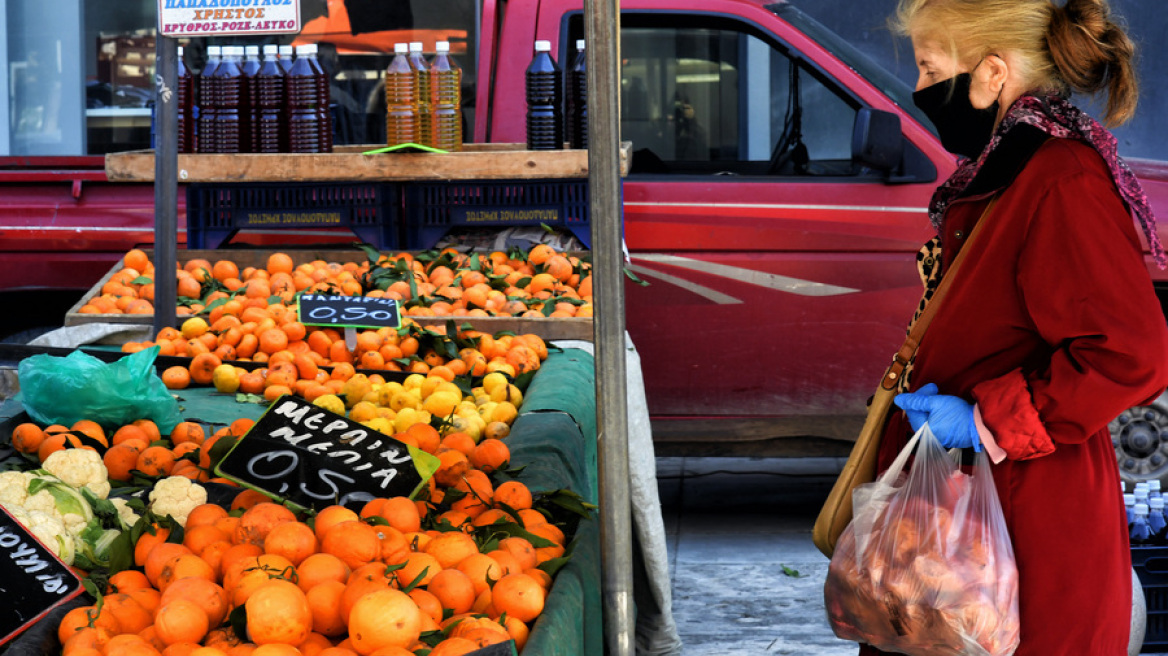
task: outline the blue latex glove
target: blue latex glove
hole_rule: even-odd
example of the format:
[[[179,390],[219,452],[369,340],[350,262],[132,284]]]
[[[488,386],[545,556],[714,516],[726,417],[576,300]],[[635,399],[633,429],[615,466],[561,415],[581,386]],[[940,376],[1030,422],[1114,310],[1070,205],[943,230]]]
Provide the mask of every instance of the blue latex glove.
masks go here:
[[[973,406],[959,397],[939,394],[937,386],[930,383],[911,393],[903,393],[894,398],[894,403],[905,411],[913,430],[917,431],[927,422],[931,430],[945,448],[965,448],[972,447],[977,451],[981,450],[980,439],[973,415]]]

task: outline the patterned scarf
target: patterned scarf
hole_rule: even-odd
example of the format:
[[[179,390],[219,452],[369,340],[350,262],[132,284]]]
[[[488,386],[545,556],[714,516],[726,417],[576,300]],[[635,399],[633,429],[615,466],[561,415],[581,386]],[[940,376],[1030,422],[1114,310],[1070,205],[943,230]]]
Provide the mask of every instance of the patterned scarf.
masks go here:
[[[1118,156],[1116,139],[1110,132],[1095,120],[1057,93],[1051,93],[1042,98],[1026,94],[1015,102],[997,128],[988,145],[976,160],[964,159],[952,176],[936,189],[929,206],[929,217],[933,226],[939,231],[944,213],[949,204],[970,184],[986,160],[988,154],[994,150],[1008,131],[1019,123],[1034,126],[1056,138],[1075,138],[1093,146],[1105,160],[1120,194],[1138,220],[1149,243],[1154,260],[1162,270],[1168,265],[1168,258],[1155,230],[1156,220],[1141,184],[1125,162]]]

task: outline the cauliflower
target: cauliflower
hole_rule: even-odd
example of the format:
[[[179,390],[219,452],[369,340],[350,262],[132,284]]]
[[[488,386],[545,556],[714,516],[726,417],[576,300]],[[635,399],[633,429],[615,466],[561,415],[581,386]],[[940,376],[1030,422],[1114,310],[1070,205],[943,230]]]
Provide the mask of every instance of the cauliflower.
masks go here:
[[[95,451],[87,449],[64,449],[52,453],[42,464],[42,468],[76,489],[86,487],[100,500],[108,497],[111,487],[108,477],[108,471],[100,455]]]
[[[140,517],[129,505],[126,499],[114,497],[110,500],[117,509],[120,518],[125,528],[129,528],[134,526]]]
[[[24,472],[12,471],[0,472],[0,505],[10,509],[22,506],[28,498],[28,487],[31,476]]]
[[[35,537],[67,565],[72,565],[74,561],[75,549],[74,540],[66,534],[65,526],[57,517],[38,511],[30,511],[18,506],[10,507],[6,506],[6,510]]]
[[[189,514],[192,509],[207,502],[207,493],[206,489],[189,479],[181,476],[171,476],[159,481],[149,493],[150,510],[160,516],[170,515],[184,527]]]

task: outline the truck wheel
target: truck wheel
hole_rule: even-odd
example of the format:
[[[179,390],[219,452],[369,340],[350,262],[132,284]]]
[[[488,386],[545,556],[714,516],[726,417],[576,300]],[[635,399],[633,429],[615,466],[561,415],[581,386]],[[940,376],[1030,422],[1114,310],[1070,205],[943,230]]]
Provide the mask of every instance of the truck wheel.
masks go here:
[[[1126,481],[1139,481],[1151,479],[1161,479],[1168,482],[1168,391],[1146,406],[1135,406],[1126,410],[1110,423],[1109,427],[1122,479]]]

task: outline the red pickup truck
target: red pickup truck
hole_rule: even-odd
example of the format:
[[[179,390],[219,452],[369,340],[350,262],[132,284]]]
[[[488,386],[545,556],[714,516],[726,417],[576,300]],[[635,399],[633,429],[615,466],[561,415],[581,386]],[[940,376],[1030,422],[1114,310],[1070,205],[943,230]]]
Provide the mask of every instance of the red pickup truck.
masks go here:
[[[897,344],[921,290],[913,257],[931,233],[925,209],[932,190],[956,165],[912,104],[910,88],[786,2],[766,0],[623,0],[621,4],[621,131],[635,152],[624,186],[624,228],[633,272],[650,285],[627,284],[627,325],[641,358],[658,454],[845,455],[863,414],[865,400]],[[0,160],[0,285],[9,307],[43,304],[44,295],[18,297],[32,288],[60,293],[51,323],[131,245],[152,242],[153,196],[149,185],[107,183],[98,157]],[[481,0],[478,29],[470,32],[463,55],[471,84],[465,97],[469,141],[514,143],[525,141],[523,75],[536,39],[551,41],[558,62],[570,61],[584,24],[582,0]],[[1113,425],[1121,467],[1131,479],[1168,475],[1168,403],[1128,411]],[[1159,214],[1168,218],[1168,164],[1131,160]],[[1168,299],[1168,276],[1148,261],[1158,289]],[[342,51],[339,66],[360,58]],[[362,48],[376,50],[376,40],[365,39]]]

